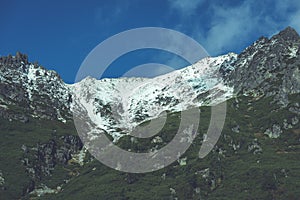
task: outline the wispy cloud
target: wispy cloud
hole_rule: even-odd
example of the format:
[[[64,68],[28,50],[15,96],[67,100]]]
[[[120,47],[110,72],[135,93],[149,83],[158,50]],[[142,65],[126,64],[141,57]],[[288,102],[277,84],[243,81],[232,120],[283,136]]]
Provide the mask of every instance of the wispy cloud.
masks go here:
[[[200,5],[201,5],[206,1],[204,0],[169,0],[169,2],[171,6],[171,8],[175,10],[180,13],[183,17],[185,16],[189,16],[195,13],[195,12]]]
[[[124,12],[126,12],[128,8],[128,4],[124,3],[120,4],[104,4],[95,8],[95,22],[98,24],[104,25],[108,25],[118,21],[118,20]]]
[[[198,36],[205,46],[210,54],[219,54],[228,51],[228,49],[233,49],[238,46],[239,46],[247,40],[249,35],[255,30],[261,29],[260,23],[264,22],[264,26],[271,27],[267,19],[261,19],[261,16],[255,14],[252,9],[250,3],[244,3],[237,7],[224,7],[216,5],[213,5],[211,9],[212,13],[210,24],[209,28],[206,33]]]
[[[298,0],[282,1],[273,1],[269,0],[263,1],[241,1],[235,4],[225,1],[222,3],[210,2],[210,4],[203,4],[204,0],[185,2],[175,1],[170,6],[175,9],[181,17],[181,24],[175,26],[181,30],[190,30],[190,35],[199,41],[211,55],[217,55],[246,47],[250,43],[261,35],[270,36],[288,26],[293,26],[299,33],[300,29],[300,3]],[[185,23],[189,20],[193,20],[193,16],[185,13],[195,13],[199,19],[199,24],[191,23]]]
[[[215,5],[212,6],[212,13],[209,30],[203,35],[199,35],[200,40],[204,42],[204,45],[210,53],[214,55],[218,54],[223,53],[229,50],[234,50],[248,43],[251,36],[256,37],[263,35],[268,34],[270,35],[288,25],[288,21],[287,17],[289,13],[287,13],[288,7],[285,5],[274,5],[274,9],[280,13],[281,17],[280,19],[276,19],[276,15],[278,16],[279,14],[274,14],[272,10],[272,5],[268,3],[264,5],[259,5],[252,1],[245,1],[238,6],[230,7],[226,7]]]

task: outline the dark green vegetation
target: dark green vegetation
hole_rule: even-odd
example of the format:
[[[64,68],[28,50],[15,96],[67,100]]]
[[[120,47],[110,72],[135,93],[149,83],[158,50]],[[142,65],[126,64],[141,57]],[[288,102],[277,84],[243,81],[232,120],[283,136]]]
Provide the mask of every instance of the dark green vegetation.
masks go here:
[[[24,143],[28,147],[36,147],[38,143],[42,144],[54,140],[61,145],[61,136],[77,134],[72,124],[65,124],[53,121],[45,121],[30,119],[28,123],[24,123],[13,121],[1,120],[0,127],[1,140],[0,149],[0,166],[5,182],[0,191],[0,199],[15,199],[32,197],[32,199],[143,199],[210,199],[299,199],[300,193],[300,162],[299,158],[300,150],[300,131],[299,122],[287,129],[282,128],[281,136],[273,140],[264,134],[265,130],[276,124],[282,127],[285,120],[290,124],[295,115],[298,119],[300,114],[293,111],[299,108],[298,102],[300,98],[299,94],[289,96],[289,105],[283,109],[273,102],[273,97],[256,99],[249,97],[241,97],[229,100],[227,105],[228,109],[226,121],[221,137],[212,152],[203,159],[198,158],[198,154],[204,133],[205,135],[210,118],[210,107],[202,107],[199,134],[194,142],[182,158],[186,158],[186,165],[179,165],[178,161],[165,168],[155,172],[143,174],[129,174],[110,169],[88,155],[86,157],[84,166],[74,163],[56,164],[50,176],[43,176],[38,180],[32,178],[20,160],[25,156],[21,148]],[[133,143],[129,136],[123,138],[117,143],[120,147],[139,152],[147,151],[157,145],[161,147],[171,140],[177,130],[180,113],[169,113],[167,123],[164,128],[158,135],[162,138],[162,142],[155,144],[151,142],[153,138],[145,139],[137,139]],[[25,193],[33,180],[37,187],[42,183],[53,189],[62,184],[62,190],[56,194],[49,194],[39,197],[34,197]]]
[[[58,138],[62,136],[71,134],[75,134],[74,129],[72,124],[63,124],[59,122],[54,121],[38,120],[31,119],[28,123],[24,123],[16,121],[11,121],[1,119],[0,124],[1,143],[0,144],[0,170],[1,170],[5,180],[5,183],[0,192],[0,199],[18,199],[26,192],[27,188],[31,183],[31,179],[30,174],[26,173],[25,168],[21,161],[24,155],[22,148],[23,144],[29,147],[35,147],[39,144],[45,143],[51,140],[59,140]],[[55,177],[55,174],[49,181],[54,183],[54,185],[59,184],[62,180],[56,180],[63,177]],[[54,170],[57,171],[59,174],[59,170]]]

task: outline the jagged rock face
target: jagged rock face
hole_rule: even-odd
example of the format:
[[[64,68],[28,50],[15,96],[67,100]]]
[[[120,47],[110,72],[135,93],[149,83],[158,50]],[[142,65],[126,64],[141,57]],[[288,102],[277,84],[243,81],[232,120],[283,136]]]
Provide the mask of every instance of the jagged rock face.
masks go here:
[[[66,135],[68,136],[63,136],[58,140],[53,140],[53,139],[48,142],[43,144],[39,144],[35,147],[30,149],[23,144],[22,149],[24,152],[24,156],[21,161],[26,168],[26,171],[35,179],[40,179],[44,176],[50,176],[56,165],[66,165],[68,161],[72,159],[72,154],[78,153],[83,148],[83,144],[78,136]]]
[[[17,51],[16,56],[9,55],[6,57],[0,57],[0,63],[4,64],[2,65],[7,65],[12,66],[18,68],[21,63],[28,64],[29,64],[28,61],[28,56],[24,54],[21,54],[19,51],[18,53]]]
[[[236,93],[245,94],[252,94],[257,95],[266,94],[267,96],[276,95],[277,101],[283,105],[287,105],[287,94],[300,93],[300,56],[299,58],[300,51],[300,37],[294,29],[288,27],[270,39],[262,37],[252,45],[247,48],[238,56],[236,61],[233,65],[233,69],[231,73],[223,78],[234,88]]]
[[[47,70],[35,63],[36,64],[29,63],[26,55],[18,53],[14,56],[0,57],[0,116],[4,117],[4,118],[20,120],[26,122],[29,116],[47,119],[56,119],[63,120],[69,116],[69,104],[71,100],[71,96],[68,88],[55,71]]]
[[[64,136],[59,137],[61,138],[52,139],[45,143],[37,144],[36,147],[28,147],[23,144],[21,148],[23,151],[23,156],[21,159],[22,164],[25,168],[26,172],[30,175],[30,180],[28,184],[24,187],[23,191],[23,195],[27,195],[35,189],[37,183],[43,181],[45,177],[51,176],[56,166],[60,165],[61,166],[67,166],[71,160],[75,158],[76,154],[80,153],[83,149],[83,145],[79,137],[71,135]],[[0,187],[1,185],[1,172],[0,174]],[[86,156],[84,155],[82,159]]]

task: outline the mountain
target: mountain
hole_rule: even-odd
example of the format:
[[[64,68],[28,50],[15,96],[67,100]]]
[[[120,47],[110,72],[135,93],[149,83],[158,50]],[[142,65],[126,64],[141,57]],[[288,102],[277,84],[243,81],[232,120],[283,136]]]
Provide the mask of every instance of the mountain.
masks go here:
[[[45,199],[80,199],[84,198],[101,199],[214,199],[219,198],[268,199],[297,199],[298,194],[300,169],[298,158],[300,142],[299,134],[300,96],[300,37],[294,29],[288,27],[269,39],[263,36],[239,54],[230,53],[216,57],[207,57],[185,68],[154,78],[142,78],[96,79],[89,77],[75,84],[65,84],[55,71],[48,70],[36,63],[30,63],[27,56],[18,52],[15,56],[0,56],[0,133],[2,138],[0,146],[0,195],[7,199],[38,197]],[[106,167],[90,155],[78,136],[73,121],[73,112],[84,111],[97,127],[109,135],[114,143],[123,149],[138,152],[147,152],[163,147],[172,140],[180,122],[180,111],[200,106],[201,119],[197,137],[190,148],[178,161],[163,169],[148,174],[133,174],[115,171]],[[203,159],[199,159],[198,153],[208,127],[212,107],[223,102],[227,102],[227,116],[222,134],[218,142],[209,155]],[[135,138],[127,134],[137,127],[166,115],[166,125],[158,134],[149,138]]]

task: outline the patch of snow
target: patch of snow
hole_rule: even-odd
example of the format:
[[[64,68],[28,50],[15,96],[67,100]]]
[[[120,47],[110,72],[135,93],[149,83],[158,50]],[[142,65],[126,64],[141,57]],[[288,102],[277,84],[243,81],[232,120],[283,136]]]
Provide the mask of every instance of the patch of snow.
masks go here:
[[[66,119],[65,119],[62,117],[59,109],[57,109],[57,119],[62,122],[65,123],[67,122]]]
[[[27,90],[27,91],[29,99],[30,100],[32,100],[32,91],[35,87],[36,75],[35,77],[36,73],[36,68],[34,68],[34,65],[30,65],[28,69],[27,79],[28,77],[27,88],[26,86]]]
[[[289,47],[290,52],[289,56],[292,57],[297,57],[298,46],[293,46],[295,47],[290,48],[292,47]]]

